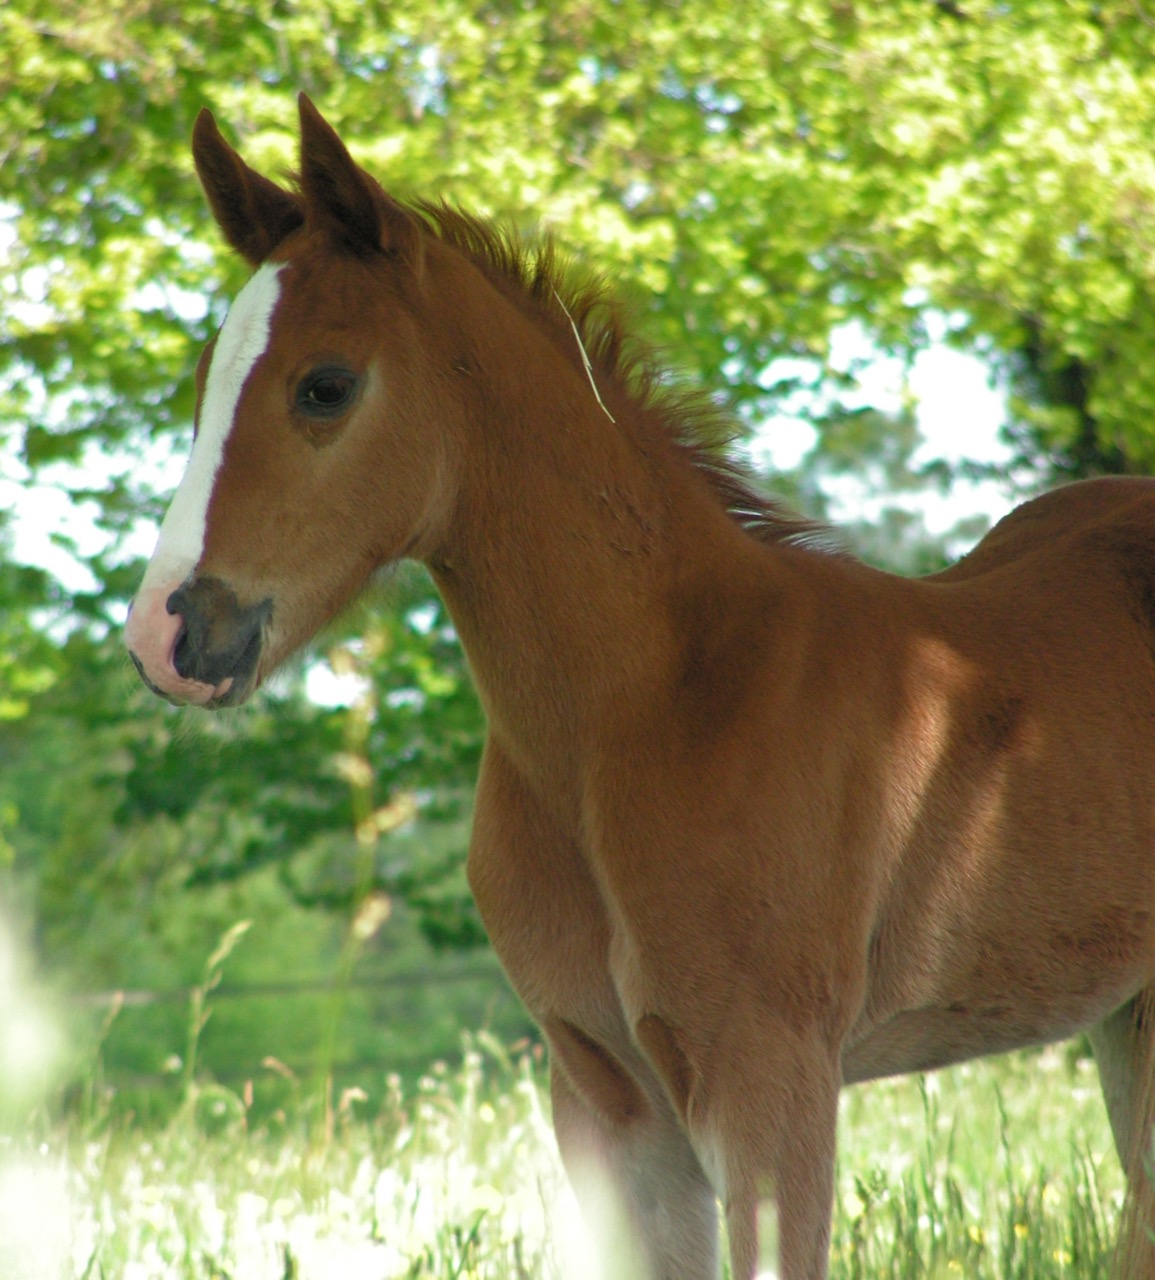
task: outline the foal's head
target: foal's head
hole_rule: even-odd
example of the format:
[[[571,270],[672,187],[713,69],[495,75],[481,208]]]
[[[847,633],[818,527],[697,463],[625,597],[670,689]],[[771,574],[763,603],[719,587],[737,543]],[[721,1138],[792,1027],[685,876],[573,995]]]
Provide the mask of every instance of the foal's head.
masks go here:
[[[198,364],[196,434],[188,469],[163,522],[157,547],[131,611],[125,639],[146,682],[172,701],[217,706],[241,702],[273,668],[342,607],[380,564],[427,550],[449,505],[454,398],[444,392],[451,379],[453,318],[435,314],[423,282],[432,255],[440,259],[440,272],[467,270],[353,162],[345,147],[308,101],[302,98],[300,191],[288,192],[247,167],[203,111],[194,130],[194,160],[216,218],[228,242],[257,268]]]
[[[509,492],[510,457],[518,454],[523,492],[532,491],[529,457],[558,481],[547,501],[588,499],[585,519],[613,519],[603,474],[630,465],[650,483],[658,457],[678,461],[706,498],[759,540],[811,540],[822,532],[757,495],[715,449],[714,439],[730,422],[709,403],[677,394],[631,341],[595,279],[568,279],[548,247],[527,255],[495,229],[451,210],[422,205],[418,214],[393,201],[356,163],[306,98],[302,98],[299,190],[287,191],[248,168],[203,112],[194,130],[194,157],[213,212],[228,242],[256,268],[197,367],[197,430],[186,474],[172,502],[125,631],[129,648],[148,685],[170,700],[214,707],[240,702],[282,661],[343,607],[378,566],[408,556],[459,569],[463,529],[485,547],[478,525]],[[600,391],[632,422],[627,440]],[[637,520],[633,499],[617,485],[622,508]],[[527,556],[537,548],[522,529]],[[517,497],[504,515],[518,516]]]

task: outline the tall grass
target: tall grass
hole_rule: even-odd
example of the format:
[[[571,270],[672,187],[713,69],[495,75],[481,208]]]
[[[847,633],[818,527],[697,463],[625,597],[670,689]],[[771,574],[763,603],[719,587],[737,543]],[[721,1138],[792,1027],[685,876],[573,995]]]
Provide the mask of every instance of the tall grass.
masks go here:
[[[327,1134],[304,1090],[300,1106],[257,1129],[250,1128],[244,1095],[201,1085],[193,1102],[164,1127],[150,1132],[124,1122],[73,1124],[10,1142],[0,1152],[0,1275],[10,1280],[102,1277],[106,1280],[264,1280],[411,1277],[556,1276],[550,1221],[568,1210],[540,1085],[539,1062],[530,1054],[515,1062],[483,1035],[468,1041],[461,1065],[452,1071],[438,1063],[407,1097],[395,1077],[387,1082],[386,1101],[367,1116],[357,1089],[336,1100]]]
[[[1107,1273],[1124,1187],[1091,1059],[1071,1045],[977,1062],[931,1075],[880,1082],[844,1092],[840,1128],[840,1165],[831,1274],[837,1280],[900,1280],[963,1276],[983,1280],[1097,1280]]]
[[[169,1124],[151,1132],[98,1113],[57,1127],[43,1123],[0,1145],[0,1275],[9,1280],[332,1280],[556,1278],[591,1275],[578,1258],[574,1212],[557,1160],[544,1097],[541,1054],[511,1059],[499,1045],[482,1035],[468,1039],[460,1066],[437,1065],[407,1094],[395,1077],[371,1115],[356,1089],[337,1099],[327,1128],[303,1088],[299,1105],[254,1128],[245,1096],[205,1084]],[[1003,1280],[1080,1280],[1103,1275],[1121,1199],[1121,1182],[1089,1061],[1053,1049],[848,1091],[844,1099],[832,1276],[837,1280],[976,1277]]]
[[[285,1106],[255,1106],[261,1080],[232,1091],[197,1076],[198,1044],[225,961],[243,930],[230,930],[209,959],[191,1003],[180,1074],[181,1104],[164,1125],[135,1125],[102,1083],[98,1056],[66,1119],[42,1110],[18,1126],[0,1110],[0,1280],[529,1280],[587,1280],[594,1274],[558,1160],[548,1116],[542,1052],[531,1046],[515,1057],[485,1033],[466,1038],[459,1065],[436,1064],[410,1089],[394,1075],[333,1096],[327,1081],[297,1080],[282,1064],[268,1060]],[[835,1280],[1090,1280],[1103,1275],[1122,1200],[1122,1182],[1091,1060],[1070,1045],[847,1090],[842,1099],[832,1276]]]

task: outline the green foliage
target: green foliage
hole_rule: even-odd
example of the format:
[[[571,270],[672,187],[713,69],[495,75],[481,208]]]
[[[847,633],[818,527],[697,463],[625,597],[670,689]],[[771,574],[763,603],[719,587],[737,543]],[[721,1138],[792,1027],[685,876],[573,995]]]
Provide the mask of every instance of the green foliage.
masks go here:
[[[187,142],[196,111],[211,105],[254,164],[275,174],[293,165],[296,90],[307,89],[371,169],[401,195],[443,196],[527,228],[543,223],[632,297],[641,327],[687,375],[732,397],[750,425],[803,397],[818,443],[782,488],[821,511],[824,485],[854,475],[890,492],[949,478],[950,467],[918,467],[915,418],[865,402],[831,360],[832,336],[851,323],[880,349],[909,357],[945,324],[950,342],[982,355],[1012,391],[1013,478],[1028,487],[1053,477],[1155,467],[1152,265],[1155,240],[1155,23],[1131,1],[1032,0],[1012,5],[896,0],[833,4],[811,0],[604,0],[603,4],[444,0],[261,0],[243,7],[209,0],[7,0],[0,11],[0,475],[59,484],[94,504],[108,544],[78,551],[96,578],[95,590],[69,593],[41,571],[0,563],[0,892],[29,917],[42,963],[72,986],[189,985],[219,934],[240,917],[256,920],[237,965],[347,964],[350,923],[380,894],[395,914],[357,962],[437,964],[440,952],[482,941],[461,867],[483,724],[461,652],[427,579],[404,573],[320,643],[329,664],[361,681],[352,707],[315,705],[300,667],[249,711],[208,721],[161,706],[132,677],[116,635],[140,571],[119,540],[163,505],[150,480],[157,456],[188,441],[195,359],[246,272],[221,249],[193,175]],[[942,556],[915,520],[895,509],[859,540],[869,557],[912,571],[936,567]],[[147,1075],[180,1012],[166,1006],[112,1032],[108,1060]],[[226,1016],[205,1027],[205,1059],[223,1069]],[[294,1054],[325,1019],[297,1018]],[[411,801],[416,814],[400,827],[378,819]],[[446,1010],[429,1000],[409,1007],[436,1022]]]
[[[1155,119],[1155,29],[1137,5],[1040,0],[1012,6],[933,4],[924,0],[848,5],[744,0],[721,11],[709,1],[529,5],[418,0],[352,5],[332,0],[299,11],[270,1],[241,9],[198,0],[172,11],[164,0],[121,0],[96,15],[71,0],[11,0],[0,21],[8,58],[0,123],[0,201],[12,209],[17,233],[0,348],[1,418],[21,427],[27,461],[80,460],[94,443],[127,460],[148,433],[188,425],[191,358],[208,331],[243,272],[210,252],[216,242],[192,176],[186,141],[196,110],[209,103],[238,134],[252,161],[275,171],[293,162],[293,91],[308,89],[352,142],[355,154],[398,190],[448,196],[488,213],[546,223],[645,300],[649,330],[697,375],[761,413],[785,387],[776,384],[774,360],[794,355],[820,380],[832,329],[854,318],[884,347],[911,351],[925,341],[925,314],[948,315],[954,341],[985,353],[1016,383],[1024,464],[1080,470],[1155,462],[1150,251],[1155,228],[1155,174],[1147,146]],[[107,519],[118,528],[139,509],[144,496],[124,468]]]
[[[1050,1277],[1096,1277],[1107,1273],[1124,1189],[1091,1059],[1074,1044],[968,1064],[930,1075],[880,1082],[844,1091],[840,1119],[841,1152],[831,1280],[963,1276],[983,1280],[1043,1280]]]
[[[489,1017],[511,1036],[528,1027],[490,955],[472,965],[467,981],[448,952],[485,943],[462,873],[469,803],[464,771],[474,768],[481,729],[479,713],[462,711],[460,739],[437,736],[438,702],[447,701],[452,726],[455,700],[473,698],[467,681],[430,677],[423,648],[415,669],[403,651],[416,635],[401,615],[385,614],[397,637],[393,663],[372,664],[385,692],[404,692],[406,724],[390,729],[374,717],[364,749],[371,753],[373,838],[358,840],[356,796],[348,774],[350,711],[313,707],[290,682],[247,714],[213,718],[176,714],[136,682],[115,637],[96,640],[78,631],[61,647],[54,684],[36,697],[34,714],[0,723],[0,829],[7,866],[0,866],[0,899],[15,899],[35,928],[40,963],[71,991],[176,990],[200,984],[204,958],[235,920],[252,918],[253,928],[229,966],[233,986],[273,986],[267,997],[229,998],[205,1029],[200,1060],[214,1075],[261,1072],[253,1037],[300,1075],[327,1065],[386,1060],[409,1072],[434,1053],[452,1053],[461,1026]],[[182,1053],[183,1004],[166,999],[122,1011],[107,1036],[104,1058],[109,1083],[160,1085],[169,1056]],[[391,798],[421,790],[426,806],[396,830],[378,829]],[[390,903],[389,917],[350,954],[347,944],[370,901]],[[72,1020],[72,1034],[82,1047],[100,1022],[100,1008]],[[163,1111],[170,1103],[129,1091],[131,1105]],[[342,978],[355,986],[336,1015]],[[393,982],[416,974],[427,981],[398,988]],[[444,762],[460,750],[460,778]],[[367,605],[362,634],[375,635]]]

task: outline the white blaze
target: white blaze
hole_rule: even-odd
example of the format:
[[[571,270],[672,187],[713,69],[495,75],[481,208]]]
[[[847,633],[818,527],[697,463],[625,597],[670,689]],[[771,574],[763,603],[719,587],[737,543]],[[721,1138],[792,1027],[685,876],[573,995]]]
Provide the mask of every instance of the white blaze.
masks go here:
[[[186,472],[162,522],[158,541],[140,590],[162,586],[177,587],[195,567],[203,551],[207,510],[226,441],[231,430],[242,390],[254,365],[267,348],[272,314],[280,294],[279,274],[284,264],[265,263],[257,270],[237,296],[218,335],[207,374],[197,433]]]

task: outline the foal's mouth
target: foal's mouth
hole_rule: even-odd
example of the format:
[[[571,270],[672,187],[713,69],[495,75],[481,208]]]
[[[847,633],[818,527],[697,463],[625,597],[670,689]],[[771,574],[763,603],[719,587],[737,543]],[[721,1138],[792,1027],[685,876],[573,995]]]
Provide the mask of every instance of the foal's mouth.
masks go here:
[[[229,677],[218,686],[223,690],[220,694],[200,703],[193,703],[189,700],[164,689],[150,679],[142,663],[135,653],[129,650],[129,655],[142,682],[150,692],[172,705],[180,707],[194,705],[206,710],[217,710],[242,705],[256,689],[258,681],[252,677],[239,684],[233,677]]]
[[[204,674],[193,677],[214,687],[216,694],[201,704],[205,709],[214,710],[239,705],[245,701],[258,685],[257,668],[264,641],[264,624],[267,618],[251,634],[235,659],[218,671],[220,656],[214,655],[216,661],[210,663]],[[197,665],[191,653],[187,628],[182,626],[173,649],[173,667],[182,675],[190,675]],[[226,664],[233,655],[223,655]]]

